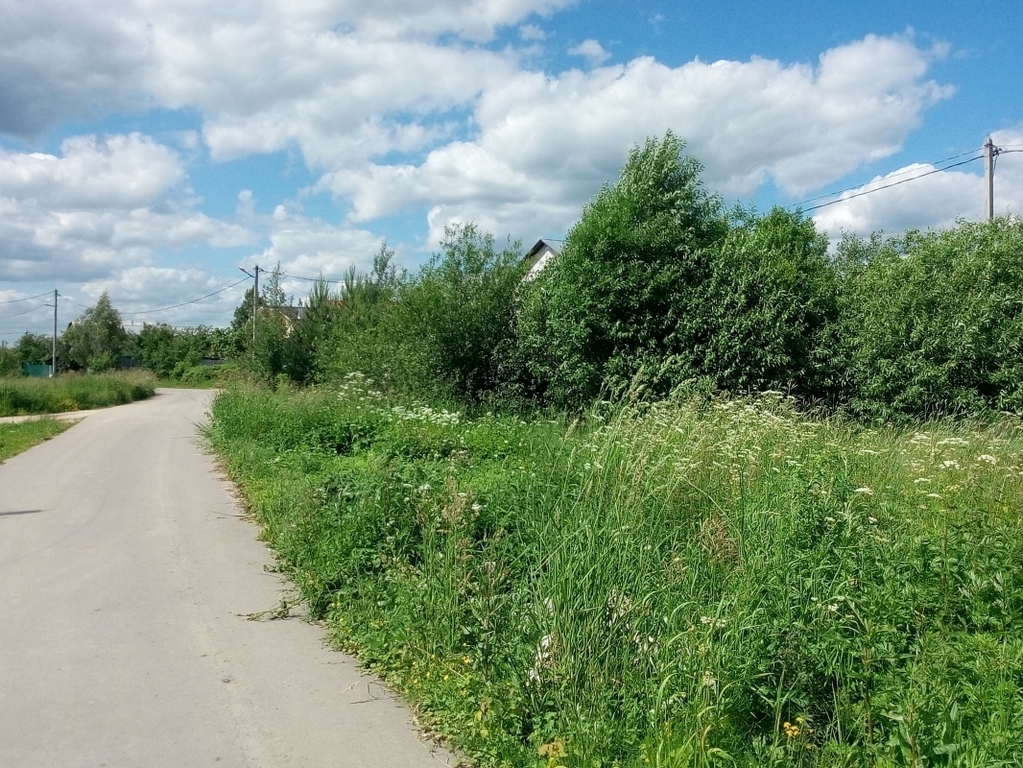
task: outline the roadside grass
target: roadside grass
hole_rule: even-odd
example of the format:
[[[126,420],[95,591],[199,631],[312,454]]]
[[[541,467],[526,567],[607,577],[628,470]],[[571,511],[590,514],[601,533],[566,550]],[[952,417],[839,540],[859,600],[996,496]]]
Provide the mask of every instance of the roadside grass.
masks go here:
[[[10,424],[0,424],[0,463],[30,448],[39,443],[51,438],[73,426],[73,422],[54,419],[41,419]]]
[[[361,376],[350,376],[338,390],[301,392],[234,389],[216,398],[207,437],[241,487],[314,617],[326,618],[333,639],[400,690],[428,723],[483,766],[982,766],[1023,764],[1023,527],[1023,430],[1017,418],[872,429],[798,413],[780,395],[741,400],[679,399],[595,410],[579,423],[458,413],[389,401]]]
[[[64,374],[52,379],[20,378],[0,378],[0,416],[22,415],[65,412],[107,407],[131,402],[149,397],[155,393],[156,379],[151,373],[143,371],[129,371],[101,374]]]

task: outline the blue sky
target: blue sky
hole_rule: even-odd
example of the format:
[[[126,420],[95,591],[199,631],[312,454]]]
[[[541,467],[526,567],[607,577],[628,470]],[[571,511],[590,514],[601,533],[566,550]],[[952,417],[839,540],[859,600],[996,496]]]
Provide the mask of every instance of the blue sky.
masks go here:
[[[107,290],[127,321],[226,325],[247,284],[237,284],[203,301],[161,310],[219,290],[244,277],[237,268],[280,264],[287,274],[340,276],[351,265],[364,270],[383,241],[396,250],[399,264],[415,268],[437,247],[447,224],[474,221],[500,238],[562,237],[603,182],[614,179],[631,146],[671,128],[705,165],[705,185],[725,198],[767,209],[849,189],[837,203],[812,213],[828,236],[944,226],[983,215],[982,162],[926,175],[943,158],[969,159],[990,132],[1000,147],[1023,149],[1023,4],[1016,0],[977,2],[682,2],[579,0],[237,0],[106,0],[94,3],[40,0],[0,5],[0,303],[0,340],[12,344],[23,330],[44,331],[53,320],[42,299],[23,300],[56,288],[62,293],[61,325]],[[1023,208],[1023,151],[998,157],[996,210],[1018,214]],[[852,195],[919,175],[917,180],[861,196]],[[309,285],[296,279],[286,286],[300,299]]]

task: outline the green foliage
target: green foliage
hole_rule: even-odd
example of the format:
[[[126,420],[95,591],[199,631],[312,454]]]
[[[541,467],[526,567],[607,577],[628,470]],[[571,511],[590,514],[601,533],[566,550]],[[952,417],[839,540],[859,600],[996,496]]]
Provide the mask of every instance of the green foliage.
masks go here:
[[[515,297],[524,272],[519,245],[510,243],[499,252],[492,236],[471,225],[448,227],[442,249],[417,274],[396,276],[389,267],[390,253],[382,250],[372,276],[357,279],[353,273],[342,290],[341,305],[333,332],[333,360],[324,366],[335,379],[355,370],[371,374],[391,389],[425,397],[453,397],[476,402],[499,384],[500,350],[512,342]]]
[[[0,377],[20,376],[22,373],[22,364],[17,349],[4,346],[0,347]]]
[[[111,303],[108,295],[105,290],[95,305],[86,310],[78,320],[64,332],[61,341],[65,353],[63,357],[58,351],[58,360],[62,357],[70,367],[79,370],[87,370],[99,373],[115,368],[128,343],[128,337],[122,326],[120,315]]]
[[[123,404],[149,397],[155,393],[155,379],[151,373],[139,371],[98,374],[64,374],[50,379],[33,379],[25,378],[0,380],[0,417],[31,414],[67,412]]]
[[[1023,554],[1018,511],[1023,503],[1023,429],[1016,418],[989,424],[931,424],[911,429],[864,429],[842,421],[808,421],[783,398],[678,400],[591,413],[583,425],[462,414],[390,401],[363,377],[350,376],[335,390],[277,393],[234,390],[215,400],[208,436],[251,501],[270,542],[316,616],[325,616],[336,639],[413,700],[419,713],[486,766],[706,766],[728,762],[750,766],[1011,765],[1023,762],[1019,733],[1023,724],[1023,575],[1016,566]]]
[[[317,378],[325,380],[340,380],[353,371],[365,372],[383,382],[388,378],[392,367],[391,354],[392,339],[385,323],[401,282],[407,278],[404,272],[399,276],[392,264],[394,253],[383,244],[374,258],[373,269],[369,275],[359,275],[353,266],[345,276],[338,298],[339,305],[333,316],[328,336],[321,346],[316,360]]]
[[[287,338],[285,353],[284,370],[292,381],[301,384],[312,384],[316,378],[318,354],[332,334],[334,324],[339,311],[340,300],[331,294],[328,283],[321,277],[312,286],[300,321]]]
[[[729,232],[715,249],[709,269],[704,321],[710,329],[700,373],[721,389],[736,392],[791,390],[803,396],[822,396],[828,394],[834,373],[831,369],[829,332],[837,318],[837,279],[827,252],[827,241],[810,220],[777,207],[763,217],[739,210]]]
[[[41,365],[51,363],[53,347],[52,337],[42,334],[37,334],[25,332],[18,340],[15,350],[20,364]]]
[[[848,276],[844,282],[841,341],[848,401],[853,412],[878,419],[918,415],[975,413],[988,408],[1020,411],[1023,402],[1023,219],[1000,218],[984,223],[961,222],[955,229],[928,233],[910,232],[898,238],[844,241],[839,253]]]
[[[641,369],[647,369],[654,387],[661,390],[700,372],[710,332],[706,310],[709,249],[721,240],[728,228],[717,199],[706,194],[699,183],[700,163],[681,154],[685,144],[669,132],[662,141],[648,140],[644,146],[633,150],[615,186],[606,186],[584,210],[581,219],[568,235],[563,252],[540,276],[526,300],[520,327],[528,334],[521,341],[534,376],[545,384],[554,403],[577,408],[592,400],[603,387],[622,392]]]

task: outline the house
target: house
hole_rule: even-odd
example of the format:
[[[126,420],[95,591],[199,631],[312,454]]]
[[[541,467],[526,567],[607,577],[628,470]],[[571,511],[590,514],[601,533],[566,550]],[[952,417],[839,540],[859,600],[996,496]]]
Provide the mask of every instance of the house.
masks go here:
[[[547,265],[551,259],[559,254],[563,241],[559,240],[541,238],[524,256],[524,261],[531,265],[523,281],[528,282],[536,278]]]

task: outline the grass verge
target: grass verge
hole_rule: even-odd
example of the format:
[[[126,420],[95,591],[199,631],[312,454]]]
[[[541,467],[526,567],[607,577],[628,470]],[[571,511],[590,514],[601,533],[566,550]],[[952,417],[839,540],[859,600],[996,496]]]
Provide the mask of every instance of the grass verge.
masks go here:
[[[238,481],[313,615],[326,618],[333,638],[406,695],[424,719],[484,766],[978,766],[1023,764],[1023,571],[1023,431],[1017,420],[970,424],[923,424],[914,429],[872,429],[806,418],[776,396],[740,401],[680,400],[592,413],[584,424],[460,414],[389,402],[364,379],[352,376],[338,392],[224,392],[214,403],[208,437]]]
[[[11,424],[0,424],[0,463],[36,445],[57,435],[71,427],[74,422],[64,421],[53,419],[41,419]]]
[[[150,397],[155,393],[156,379],[151,373],[140,371],[131,371],[103,374],[65,374],[52,379],[20,378],[0,378],[0,416],[57,413],[106,407],[123,404]]]

